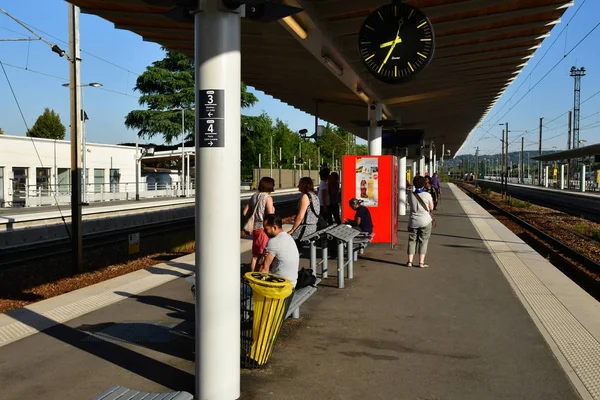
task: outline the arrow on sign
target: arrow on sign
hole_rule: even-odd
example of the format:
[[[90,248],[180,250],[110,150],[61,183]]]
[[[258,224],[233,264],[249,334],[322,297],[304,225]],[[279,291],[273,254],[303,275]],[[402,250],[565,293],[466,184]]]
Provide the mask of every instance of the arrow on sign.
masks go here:
[[[208,114],[208,117],[212,117],[214,114],[212,112],[208,112],[207,116]]]
[[[210,146],[213,146],[213,142],[211,140],[209,143]]]

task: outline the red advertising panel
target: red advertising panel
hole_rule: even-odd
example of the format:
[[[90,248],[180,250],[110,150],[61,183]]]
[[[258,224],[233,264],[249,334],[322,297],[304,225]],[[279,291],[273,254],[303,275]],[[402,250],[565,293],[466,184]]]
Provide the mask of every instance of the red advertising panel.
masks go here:
[[[349,199],[356,198],[363,201],[362,205],[369,209],[373,221],[375,237],[372,242],[389,243],[393,246],[397,243],[398,205],[398,162],[395,156],[344,156],[342,160],[342,219],[354,219],[355,211],[350,208]]]

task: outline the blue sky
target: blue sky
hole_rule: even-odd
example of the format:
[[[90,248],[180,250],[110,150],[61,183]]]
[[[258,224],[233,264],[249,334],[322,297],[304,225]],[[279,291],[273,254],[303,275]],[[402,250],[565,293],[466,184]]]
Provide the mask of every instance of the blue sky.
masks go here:
[[[569,75],[570,66],[585,66],[588,71],[582,82],[581,102],[600,91],[599,71],[600,59],[597,44],[600,39],[600,28],[595,30],[534,88],[536,84],[569,51],[600,22],[600,0],[576,0],[575,5],[568,10],[535,55],[463,147],[462,153],[473,153],[476,145],[483,154],[499,152],[499,138],[502,128],[497,123],[510,122],[511,138],[516,138],[520,148],[520,135],[525,135],[526,147],[531,150],[537,149],[539,117],[544,117],[545,138],[554,138],[543,143],[546,150],[566,148],[567,115],[553,120],[573,107],[573,79]],[[81,14],[82,83],[99,82],[103,84],[103,88],[86,88],[85,93],[85,106],[89,119],[87,126],[87,140],[91,142],[114,143],[133,141],[136,134],[124,127],[124,117],[131,110],[139,108],[137,101],[138,94],[133,89],[138,74],[142,73],[147,65],[164,56],[157,44],[144,42],[141,37],[127,31],[116,30],[112,24],[94,16]],[[60,86],[68,81],[68,62],[50,51],[49,47],[42,42],[14,42],[0,41],[0,56],[22,109],[27,124],[31,127],[46,106],[59,113],[65,126],[69,125],[69,90]],[[0,0],[0,7],[27,24],[47,40],[68,50],[67,2],[61,0]],[[255,116],[265,110],[271,117],[285,120],[293,130],[314,127],[314,117],[296,110],[258,91],[259,104],[245,113]],[[25,127],[5,77],[0,70],[0,126],[6,134],[25,135]],[[581,106],[581,138],[589,144],[600,141],[600,93]],[[31,36],[28,32],[4,15],[0,13],[0,39],[6,39]],[[580,6],[582,7],[567,26],[568,22]]]

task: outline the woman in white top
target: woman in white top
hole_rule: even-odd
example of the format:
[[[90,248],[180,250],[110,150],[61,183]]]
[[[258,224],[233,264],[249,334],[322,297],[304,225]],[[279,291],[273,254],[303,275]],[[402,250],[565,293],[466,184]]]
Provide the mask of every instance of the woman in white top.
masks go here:
[[[252,211],[256,207],[254,222],[252,250],[251,271],[255,271],[256,265],[258,260],[263,254],[267,245],[268,237],[264,231],[263,223],[265,214],[275,214],[273,200],[270,194],[274,191],[275,181],[269,177],[263,177],[260,181],[258,187],[258,191],[254,194],[246,205],[243,211],[243,215],[249,217],[248,213]]]
[[[414,255],[416,254],[418,244],[419,264],[420,269],[429,267],[425,262],[425,257],[433,223],[433,212],[434,204],[431,195],[423,190],[425,179],[421,176],[416,176],[413,181],[414,191],[409,192],[408,201],[410,212],[408,222],[409,239],[408,242],[408,259],[407,266],[412,268]]]

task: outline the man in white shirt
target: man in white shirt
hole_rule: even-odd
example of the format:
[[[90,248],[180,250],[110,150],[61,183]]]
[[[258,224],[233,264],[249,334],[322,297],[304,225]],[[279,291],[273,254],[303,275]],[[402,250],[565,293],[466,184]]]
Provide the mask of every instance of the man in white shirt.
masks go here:
[[[270,272],[288,279],[295,288],[297,282],[299,262],[299,254],[297,246],[293,238],[286,232],[282,228],[282,220],[280,216],[273,214],[269,214],[264,216],[263,224],[265,232],[269,238],[265,253],[264,262],[260,271],[265,273]]]

